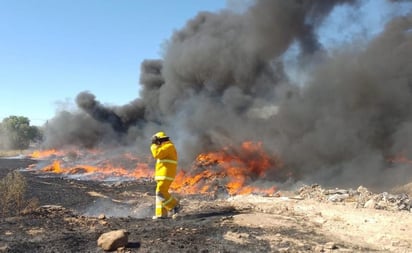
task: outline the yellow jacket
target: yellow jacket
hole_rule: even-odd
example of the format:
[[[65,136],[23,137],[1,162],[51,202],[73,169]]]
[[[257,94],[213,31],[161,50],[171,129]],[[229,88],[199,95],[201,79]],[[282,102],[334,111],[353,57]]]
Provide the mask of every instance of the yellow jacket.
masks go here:
[[[159,145],[155,144],[151,144],[151,151],[154,158],[157,159],[156,163],[155,172],[155,180],[168,180],[173,181],[176,175],[177,163],[178,158],[176,149],[174,145],[171,141],[166,141]]]

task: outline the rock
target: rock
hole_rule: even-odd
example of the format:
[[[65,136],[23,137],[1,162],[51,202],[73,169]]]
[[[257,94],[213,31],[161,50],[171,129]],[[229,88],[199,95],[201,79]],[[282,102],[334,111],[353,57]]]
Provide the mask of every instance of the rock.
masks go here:
[[[358,192],[361,193],[366,194],[364,193],[369,194],[369,192],[367,188],[363,186],[359,186],[357,189]]]
[[[383,200],[382,200],[378,202],[377,201],[376,207],[377,209],[388,210],[389,206],[389,203],[387,201]]]
[[[250,240],[250,235],[246,233],[240,233],[236,232],[228,231],[224,236],[225,239],[231,241],[238,243],[243,244],[248,241],[249,238]]]
[[[367,201],[366,202],[364,205],[365,208],[374,209],[376,205],[376,201],[373,199],[371,199]]]
[[[401,240],[403,241],[399,240],[395,240],[391,242],[391,245],[397,247],[402,247],[409,248],[410,246],[410,245],[407,241]]]
[[[9,252],[10,249],[8,245],[7,244],[5,245],[0,245],[0,252]]]
[[[97,241],[97,245],[106,251],[113,251],[119,248],[124,247],[128,244],[128,235],[129,233],[124,229],[119,229],[121,230],[117,230],[104,233],[99,237]]]
[[[99,220],[104,220],[106,218],[105,214],[100,214],[98,217]]]
[[[349,194],[349,190],[343,189],[328,189],[330,190],[325,190],[324,194],[328,195],[341,194]]]
[[[313,250],[313,252],[324,252],[324,247],[321,245],[316,245]]]
[[[333,242],[329,242],[325,244],[324,247],[326,249],[337,249],[338,248],[336,244]]]
[[[113,186],[114,187],[120,187],[124,184],[122,183],[124,182],[118,181],[114,183]]]
[[[40,206],[39,209],[47,209],[52,211],[55,210],[60,210],[64,209],[64,207],[60,205],[42,205],[44,206]]]
[[[279,247],[278,252],[283,253],[287,253],[291,252],[290,249],[290,247],[283,247],[285,248],[280,248]]]
[[[349,194],[334,194],[330,196],[329,196],[328,200],[332,202],[341,202],[348,198],[349,198]]]

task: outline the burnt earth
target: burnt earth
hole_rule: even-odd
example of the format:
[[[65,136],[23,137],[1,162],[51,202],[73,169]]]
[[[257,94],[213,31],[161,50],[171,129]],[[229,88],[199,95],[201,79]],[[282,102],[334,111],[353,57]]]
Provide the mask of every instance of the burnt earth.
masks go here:
[[[126,229],[129,233],[129,244],[119,252],[274,252],[409,252],[402,250],[409,249],[409,241],[394,240],[394,245],[385,246],[361,241],[368,236],[364,234],[355,235],[349,230],[350,237],[346,238],[346,234],[340,235],[325,224],[339,223],[336,228],[352,223],[343,218],[334,216],[328,220],[327,216],[322,217],[321,209],[317,210],[318,204],[308,204],[307,211],[300,212],[293,209],[294,202],[282,202],[281,198],[266,200],[260,204],[254,201],[254,196],[234,201],[214,196],[182,196],[183,211],[177,219],[152,220],[155,183],[150,181],[111,182],[79,181],[28,171],[21,171],[28,183],[26,199],[37,198],[39,202],[39,207],[28,210],[17,216],[4,218],[0,225],[0,252],[105,252],[97,246],[97,240],[102,233],[119,229]],[[26,168],[37,161],[28,159],[0,159],[0,177],[4,177],[10,170]],[[323,209],[328,210],[332,206],[328,206]],[[355,241],[357,235],[361,239]],[[322,226],[328,229],[323,231]]]
[[[129,232],[129,244],[125,250],[131,252],[244,252],[244,246],[240,247],[235,243],[226,242],[222,239],[224,232],[234,227],[230,225],[221,225],[222,221],[229,220],[232,215],[238,212],[231,206],[218,206],[204,207],[202,211],[195,214],[186,214],[184,219],[171,219],[156,221],[151,220],[151,212],[144,218],[122,217],[106,217],[102,219],[95,216],[86,216],[82,214],[87,208],[101,198],[124,199],[121,193],[130,192],[141,192],[147,198],[154,199],[153,193],[155,184],[151,182],[127,182],[110,184],[98,182],[70,180],[59,177],[44,175],[29,171],[20,171],[26,178],[28,185],[26,199],[36,198],[40,207],[18,216],[5,218],[0,225],[0,252],[105,252],[97,247],[97,239],[103,232],[124,228]],[[25,159],[0,159],[0,176],[4,177],[7,173],[16,169],[23,169],[36,162],[35,160]],[[258,240],[248,247],[254,251],[267,251],[268,245]],[[242,231],[242,227],[236,230]]]

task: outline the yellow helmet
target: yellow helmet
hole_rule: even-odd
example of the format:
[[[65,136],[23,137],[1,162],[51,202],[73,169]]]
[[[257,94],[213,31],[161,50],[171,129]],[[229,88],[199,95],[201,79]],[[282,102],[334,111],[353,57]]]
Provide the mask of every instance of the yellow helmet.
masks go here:
[[[151,140],[152,144],[160,144],[165,141],[168,141],[169,139],[169,138],[164,132],[160,131],[153,135]]]
[[[168,136],[162,131],[158,132],[153,136],[155,136],[160,139],[163,138],[167,138]]]

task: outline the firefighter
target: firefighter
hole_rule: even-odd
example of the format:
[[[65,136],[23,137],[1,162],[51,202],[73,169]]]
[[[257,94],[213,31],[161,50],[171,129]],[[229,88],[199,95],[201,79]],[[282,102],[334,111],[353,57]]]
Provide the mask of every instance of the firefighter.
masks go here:
[[[177,153],[176,149],[174,145],[168,136],[163,132],[158,132],[152,136],[151,152],[156,161],[155,171],[156,191],[155,216],[153,216],[153,219],[160,219],[168,217],[168,212],[171,212],[174,216],[179,211],[181,207],[178,199],[172,196],[169,192],[169,188],[174,179],[176,175],[177,165]]]

